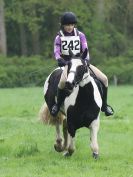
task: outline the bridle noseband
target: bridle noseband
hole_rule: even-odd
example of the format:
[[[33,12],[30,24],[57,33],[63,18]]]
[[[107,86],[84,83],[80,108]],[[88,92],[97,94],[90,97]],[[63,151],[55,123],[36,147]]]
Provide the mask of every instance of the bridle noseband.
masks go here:
[[[86,76],[80,80],[74,83],[74,87],[78,87],[76,86],[82,81],[86,79],[89,75],[87,73],[87,76]]]
[[[72,83],[74,87],[78,87],[76,86],[82,81],[86,79],[89,75],[87,74],[84,78],[80,79],[77,81]],[[75,75],[76,71],[73,71],[73,70],[69,72],[69,74],[72,73],[74,73]],[[87,70],[88,72],[88,67]],[[84,74],[85,74],[85,73],[84,72]]]

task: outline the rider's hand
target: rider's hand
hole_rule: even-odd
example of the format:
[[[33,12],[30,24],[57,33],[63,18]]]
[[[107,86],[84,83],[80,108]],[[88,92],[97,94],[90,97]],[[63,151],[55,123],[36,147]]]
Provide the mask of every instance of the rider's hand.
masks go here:
[[[61,67],[65,66],[67,63],[63,58],[60,58],[56,61],[58,61],[58,66]]]

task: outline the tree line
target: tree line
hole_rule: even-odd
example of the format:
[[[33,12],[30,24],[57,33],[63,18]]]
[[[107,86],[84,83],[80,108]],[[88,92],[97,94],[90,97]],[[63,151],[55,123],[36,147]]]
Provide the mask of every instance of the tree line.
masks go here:
[[[59,23],[61,14],[66,11],[73,11],[77,15],[78,21],[77,27],[86,34],[87,39],[92,63],[104,69],[108,74],[108,68],[110,71],[111,66],[113,67],[112,72],[111,78],[115,76],[121,75],[122,72],[128,73],[130,78],[130,73],[133,55],[133,10],[133,0],[65,0],[22,0],[0,0],[0,53],[8,56],[26,56],[41,55],[45,59],[53,59],[53,45],[54,39],[60,27]],[[123,65],[122,66],[123,71],[118,71],[120,70],[119,65]],[[131,78],[126,82],[129,83],[133,82]],[[127,66],[129,70],[127,72]]]

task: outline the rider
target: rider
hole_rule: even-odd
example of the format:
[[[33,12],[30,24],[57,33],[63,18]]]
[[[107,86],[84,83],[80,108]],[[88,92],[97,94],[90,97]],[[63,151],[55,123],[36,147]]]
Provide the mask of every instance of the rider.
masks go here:
[[[60,23],[61,23],[60,31],[58,33],[55,39],[54,44],[54,56],[58,63],[59,68],[60,67],[64,66],[64,70],[63,71],[58,85],[57,96],[57,103],[53,106],[51,111],[51,115],[56,116],[59,110],[61,105],[63,102],[65,98],[64,89],[67,76],[67,67],[68,69],[67,62],[68,62],[70,58],[68,50],[71,49],[75,56],[80,56],[81,52],[82,54],[86,48],[88,49],[87,41],[84,33],[80,32],[75,26],[77,22],[77,18],[75,14],[72,12],[65,12],[61,17]],[[99,80],[103,83],[104,87],[103,86],[104,91],[103,92],[103,96],[102,100],[103,100],[102,108],[101,110],[106,113],[104,114],[107,116],[113,115],[113,109],[107,103],[107,96],[108,84],[108,80],[107,76],[94,66],[90,64],[89,66],[91,69],[95,74]],[[89,51],[87,57],[85,60],[86,60],[88,64],[90,59],[89,56]]]

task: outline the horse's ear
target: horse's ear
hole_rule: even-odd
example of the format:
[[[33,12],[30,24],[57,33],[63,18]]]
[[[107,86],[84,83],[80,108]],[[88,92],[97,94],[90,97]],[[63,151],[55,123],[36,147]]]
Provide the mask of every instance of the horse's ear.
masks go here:
[[[88,49],[86,48],[82,54],[81,58],[84,59],[86,58],[88,53]]]
[[[69,47],[69,55],[71,58],[75,56],[74,55],[71,49]]]

